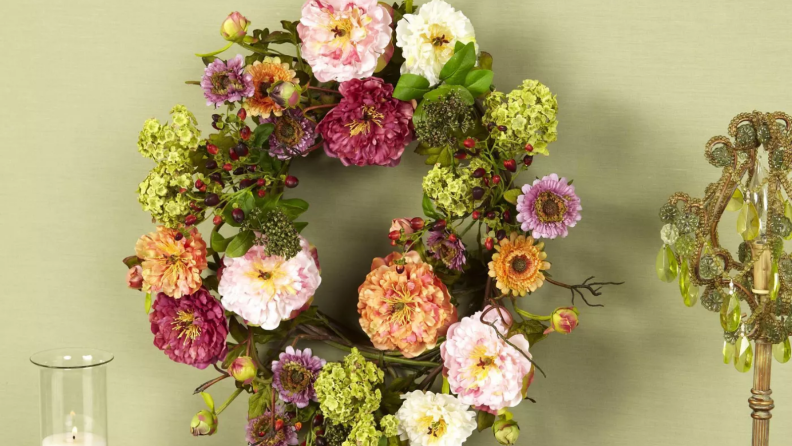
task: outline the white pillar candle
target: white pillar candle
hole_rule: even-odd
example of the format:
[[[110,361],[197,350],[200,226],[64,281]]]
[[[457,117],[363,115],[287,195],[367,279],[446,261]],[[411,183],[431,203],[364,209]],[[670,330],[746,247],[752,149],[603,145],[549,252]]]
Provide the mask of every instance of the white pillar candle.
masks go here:
[[[93,434],[89,432],[77,432],[76,429],[71,433],[63,433],[51,435],[45,438],[42,442],[42,446],[107,446],[106,440],[102,437]]]

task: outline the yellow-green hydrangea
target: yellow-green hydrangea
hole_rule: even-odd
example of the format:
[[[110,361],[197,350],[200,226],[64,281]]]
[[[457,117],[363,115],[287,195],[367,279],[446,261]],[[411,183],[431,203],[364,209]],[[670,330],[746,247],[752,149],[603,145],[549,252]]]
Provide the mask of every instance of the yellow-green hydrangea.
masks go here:
[[[496,91],[488,95],[484,102],[487,111],[482,119],[484,124],[494,123],[498,126],[506,126],[506,131],[494,130],[492,134],[498,148],[502,151],[513,154],[517,154],[524,149],[526,144],[531,144],[534,148],[533,153],[548,155],[547,145],[557,139],[557,118],[558,104],[556,98],[546,86],[535,80],[524,80],[521,87],[506,94]]]
[[[159,163],[139,185],[138,190],[139,200],[144,211],[150,212],[155,220],[168,227],[177,227],[190,212],[189,199],[185,194],[180,193],[180,188],[188,188],[192,186],[192,166],[172,163]]]
[[[398,427],[399,423],[397,418],[392,415],[386,415],[380,420],[380,424],[383,434],[387,437],[393,437],[398,435]]]
[[[456,216],[462,216],[472,211],[474,203],[472,197],[472,184],[469,175],[457,175],[454,171],[453,167],[446,167],[436,164],[432,170],[430,170],[424,178],[422,183],[424,192],[435,202],[436,206],[450,214]]]
[[[342,444],[342,446],[377,446],[382,435],[382,432],[377,429],[373,414],[367,413],[360,416],[360,417],[354,424],[346,440]]]
[[[175,105],[171,111],[172,122],[163,124],[153,117],[145,122],[142,130],[139,135],[138,149],[141,154],[158,162],[181,163],[188,163],[189,151],[197,150],[200,140],[201,133],[197,127],[197,121],[194,115],[182,105]]]
[[[322,369],[314,385],[321,410],[325,417],[335,424],[342,424],[350,426],[362,417],[375,411],[380,407],[381,399],[381,390],[374,388],[383,382],[385,373],[374,364],[365,360],[358,350],[353,348],[351,353],[344,359],[343,363],[329,363]]]

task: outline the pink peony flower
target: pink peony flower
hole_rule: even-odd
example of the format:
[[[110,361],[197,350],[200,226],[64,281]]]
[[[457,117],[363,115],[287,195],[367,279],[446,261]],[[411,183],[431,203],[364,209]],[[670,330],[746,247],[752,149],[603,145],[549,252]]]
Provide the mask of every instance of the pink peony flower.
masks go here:
[[[318,265],[311,248],[307,241],[301,238],[302,250],[289,260],[276,256],[267,256],[263,246],[253,246],[244,256],[235,258],[226,257],[217,292],[222,295],[222,303],[225,308],[240,315],[251,325],[256,325],[268,330],[276,329],[281,321],[293,318],[310,303],[313,295],[321,282]]]
[[[339,91],[344,97],[338,105],[327,114],[317,127],[325,141],[324,149],[328,156],[339,158],[344,165],[369,165],[394,166],[398,165],[404,149],[413,140],[413,106],[409,103],[392,98],[393,86],[378,78],[368,78],[363,80],[354,79],[340,84]]]
[[[582,209],[579,198],[575,193],[575,188],[567,182],[566,178],[559,178],[557,174],[551,174],[522,187],[523,195],[518,196],[516,208],[518,212],[517,221],[522,223],[521,228],[524,232],[530,231],[533,238],[538,239],[543,237],[551,239],[568,236],[568,227],[574,227],[581,218],[580,212]]]
[[[404,235],[409,235],[415,232],[412,228],[411,220],[406,218],[398,218],[393,220],[389,231],[391,232],[404,230]]]
[[[202,282],[201,273],[207,267],[206,252],[206,245],[197,229],[191,228],[189,234],[178,239],[176,234],[181,234],[179,230],[158,226],[156,232],[142,236],[137,242],[135,248],[137,256],[141,259],[142,275],[143,279],[142,290],[151,293],[162,292],[175,298],[195,292],[201,287]]]
[[[302,55],[311,67],[316,78],[321,82],[337,81],[341,82],[371,76],[374,72],[380,57],[391,43],[392,30],[391,26],[392,18],[388,10],[375,0],[307,0],[302,8],[302,16],[297,30],[302,41]]]
[[[152,306],[153,311],[149,315],[155,346],[166,353],[171,360],[203,369],[216,362],[224,359],[227,351],[226,340],[228,333],[227,323],[222,306],[205,288],[200,288],[197,292],[176,299],[160,292]]]
[[[451,390],[462,402],[493,413],[503,408],[516,406],[524,398],[523,391],[525,382],[529,375],[533,364],[523,354],[530,357],[528,340],[520,333],[507,339],[523,352],[522,353],[501,339],[493,327],[481,321],[482,311],[472,315],[449,327],[446,340],[441,346],[441,353]],[[492,321],[500,333],[506,335],[508,322],[500,319],[497,310],[490,310],[485,317],[486,322]]]
[[[127,283],[128,287],[132,289],[141,290],[143,283],[142,268],[140,265],[136,265],[128,269],[127,276]]]
[[[387,257],[374,259],[372,269],[359,289],[358,309],[361,327],[369,336],[375,347],[381,350],[398,350],[407,358],[414,357],[435,346],[438,337],[444,335],[451,324],[457,321],[457,313],[446,287],[434,273],[431,266],[422,262],[418,253],[413,251],[406,254],[392,253]]]

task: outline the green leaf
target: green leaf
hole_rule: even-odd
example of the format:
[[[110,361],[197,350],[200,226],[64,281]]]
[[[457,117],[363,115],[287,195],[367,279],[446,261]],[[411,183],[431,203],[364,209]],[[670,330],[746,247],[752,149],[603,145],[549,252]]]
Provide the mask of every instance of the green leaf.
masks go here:
[[[248,329],[239,322],[236,317],[233,316],[229,318],[229,331],[233,339],[237,341],[238,343],[242,343],[246,341],[248,336]]]
[[[145,300],[145,310],[146,314],[149,314],[152,304],[152,296],[150,292],[146,293]]]
[[[437,160],[437,163],[444,167],[450,166],[454,163],[454,159],[453,154],[450,147],[446,147],[441,152]]]
[[[462,41],[457,41],[455,44],[454,52],[457,53],[461,51],[465,47],[465,43],[461,42]]]
[[[422,98],[430,89],[430,82],[422,76],[408,73],[409,74],[404,74],[400,77],[393,94],[394,97],[403,101],[408,101]]]
[[[203,286],[209,290],[216,291],[217,291],[218,285],[219,285],[219,281],[217,275],[212,274],[203,279]]]
[[[424,214],[428,217],[434,219],[438,219],[442,218],[441,216],[435,209],[432,201],[426,193],[424,193],[422,202],[422,206]]]
[[[298,233],[300,233],[307,227],[308,223],[309,222],[294,222],[294,226]]]
[[[228,344],[229,349],[227,354],[221,365],[223,369],[227,369],[231,364],[234,360],[245,353],[247,348],[245,344]]]
[[[438,100],[453,91],[458,93],[463,102],[464,102],[468,105],[474,105],[475,99],[468,89],[460,85],[442,85],[442,86],[424,95],[424,101],[431,101]],[[415,123],[415,116],[414,121]]]
[[[200,393],[200,394],[210,411],[214,412],[215,408],[214,402],[212,397],[209,393],[203,392]]]
[[[522,193],[523,192],[519,189],[512,189],[505,192],[504,191],[503,197],[506,201],[512,204],[516,204],[517,203],[517,199]]]
[[[443,147],[430,147],[424,143],[420,143],[415,149],[415,153],[426,156],[429,155],[437,155],[442,151]]]
[[[490,70],[492,70],[493,60],[491,53],[481,51],[479,58],[479,67],[483,69]]]
[[[493,72],[489,70],[475,70],[469,72],[465,78],[464,85],[473,96],[477,97],[489,91],[493,78]]]
[[[231,240],[224,237],[216,231],[212,231],[210,238],[210,244],[212,249],[216,252],[224,252],[228,245]]]
[[[292,34],[289,32],[279,31],[275,31],[266,36],[263,40],[265,42],[278,44],[291,43],[293,38]]]
[[[477,412],[476,420],[477,422],[477,430],[480,432],[489,428],[493,425],[495,420],[496,416],[488,412],[482,410]]]
[[[472,42],[466,45],[459,51],[454,54],[443,67],[440,74],[440,79],[451,85],[461,85],[464,81],[467,74],[474,66],[476,62],[476,57],[475,44]]]
[[[272,389],[270,386],[263,386],[249,398],[248,418],[252,419],[263,415],[271,403]]]
[[[247,214],[256,206],[255,198],[250,190],[244,193],[238,198],[236,202],[241,209]]]
[[[259,125],[254,129],[253,134],[251,140],[251,146],[255,148],[262,148],[267,141],[269,137],[274,130],[274,124],[270,123]]]
[[[546,338],[547,336],[544,332],[548,327],[548,326],[534,319],[528,319],[519,323],[515,323],[509,333],[516,333],[523,334],[532,347],[536,343]]]
[[[291,199],[285,199],[279,201],[278,205],[287,217],[289,217],[292,221],[298,217],[308,209],[309,205],[307,201],[297,198],[293,198]]]
[[[442,394],[450,394],[450,384],[447,378],[448,377],[442,376],[443,379],[441,391]]]
[[[428,165],[435,165],[439,157],[439,154],[434,154],[436,155],[431,155],[425,160],[425,164]]]
[[[249,230],[245,230],[235,236],[228,245],[226,252],[226,256],[233,258],[244,256],[254,243],[255,235],[253,231]]]
[[[141,264],[141,259],[139,258],[135,255],[131,256],[128,256],[121,261],[129,268],[131,268],[137,265]]]

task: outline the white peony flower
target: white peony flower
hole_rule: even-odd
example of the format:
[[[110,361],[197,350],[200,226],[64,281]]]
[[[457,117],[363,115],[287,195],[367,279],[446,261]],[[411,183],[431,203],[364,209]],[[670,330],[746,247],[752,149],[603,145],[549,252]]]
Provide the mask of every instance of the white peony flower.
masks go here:
[[[663,242],[667,245],[674,245],[674,244],[678,238],[679,233],[676,227],[671,224],[665,224],[661,230],[661,238]]]
[[[460,402],[457,398],[451,395],[437,394],[430,392],[422,392],[417,390],[401,396],[405,401],[395,416],[399,421],[398,428],[401,440],[409,440],[410,446],[459,446],[468,438],[476,427],[475,412],[468,410],[469,406]]]
[[[402,48],[405,61],[401,68],[401,74],[409,73],[423,76],[429,80],[431,84],[437,84],[442,67],[453,55],[456,42],[461,42],[465,44],[476,41],[473,27],[469,19],[460,11],[455,10],[451,5],[442,0],[433,0],[421,6],[417,14],[407,14],[397,23],[396,34],[396,45]]]

